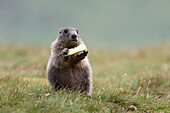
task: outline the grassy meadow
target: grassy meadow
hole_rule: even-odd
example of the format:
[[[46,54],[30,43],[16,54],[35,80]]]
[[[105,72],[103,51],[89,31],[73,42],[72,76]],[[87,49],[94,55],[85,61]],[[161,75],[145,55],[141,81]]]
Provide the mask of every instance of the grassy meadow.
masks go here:
[[[50,89],[46,76],[45,72],[48,59],[50,55],[50,48],[44,47],[27,46],[19,45],[0,45],[0,112],[3,113],[14,112],[23,113],[21,112],[30,113],[39,112],[43,113],[48,112],[78,112],[76,113],[85,112],[132,112],[130,111],[139,112],[170,112],[170,52],[169,50],[170,46],[166,45],[157,45],[150,47],[145,47],[137,49],[123,49],[111,51],[107,50],[89,49],[89,59],[93,69],[93,83],[94,87],[91,97],[88,97],[81,94],[69,91],[63,90],[56,92]]]

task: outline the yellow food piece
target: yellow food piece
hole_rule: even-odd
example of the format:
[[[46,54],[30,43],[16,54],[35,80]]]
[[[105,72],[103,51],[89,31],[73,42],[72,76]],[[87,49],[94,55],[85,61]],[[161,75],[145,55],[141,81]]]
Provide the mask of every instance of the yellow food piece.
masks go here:
[[[87,51],[86,45],[82,44],[80,44],[80,45],[74,48],[70,49],[69,50],[68,54],[69,56],[74,54],[79,53],[85,51]]]

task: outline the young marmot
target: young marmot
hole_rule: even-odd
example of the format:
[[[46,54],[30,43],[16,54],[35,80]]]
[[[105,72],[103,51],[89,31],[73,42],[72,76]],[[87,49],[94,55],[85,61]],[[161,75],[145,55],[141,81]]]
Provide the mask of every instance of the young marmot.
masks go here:
[[[76,47],[81,44],[85,44],[84,43],[78,33],[78,30],[74,28],[61,28],[59,32],[59,36],[58,37],[51,45],[51,55],[49,59],[46,72],[48,80],[51,86],[55,88],[55,90],[61,89],[62,88],[71,89],[75,91],[79,91],[84,93],[87,95],[89,95],[91,93],[92,89],[92,72],[91,67],[88,60],[87,55],[88,51],[86,51],[69,56],[68,56],[67,52],[68,54],[69,49]]]

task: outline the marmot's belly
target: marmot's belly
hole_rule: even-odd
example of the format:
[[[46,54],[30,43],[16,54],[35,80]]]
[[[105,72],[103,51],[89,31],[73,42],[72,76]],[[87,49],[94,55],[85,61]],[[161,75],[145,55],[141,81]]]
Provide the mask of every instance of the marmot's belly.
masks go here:
[[[71,70],[67,70],[63,71],[62,69],[62,72],[57,73],[56,81],[56,85],[54,86],[58,86],[57,85],[64,88],[72,88],[78,90],[82,89],[83,85],[84,85],[86,80],[85,77],[85,73],[83,73],[83,71],[79,69],[69,69]]]

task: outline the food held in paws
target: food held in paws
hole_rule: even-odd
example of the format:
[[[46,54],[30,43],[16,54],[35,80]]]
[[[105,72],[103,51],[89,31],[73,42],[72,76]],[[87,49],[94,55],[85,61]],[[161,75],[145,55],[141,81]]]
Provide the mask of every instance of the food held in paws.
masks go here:
[[[87,51],[86,45],[82,44],[78,45],[80,46],[74,47],[76,48],[69,49],[68,56],[73,55],[77,53],[84,52],[82,51]]]

